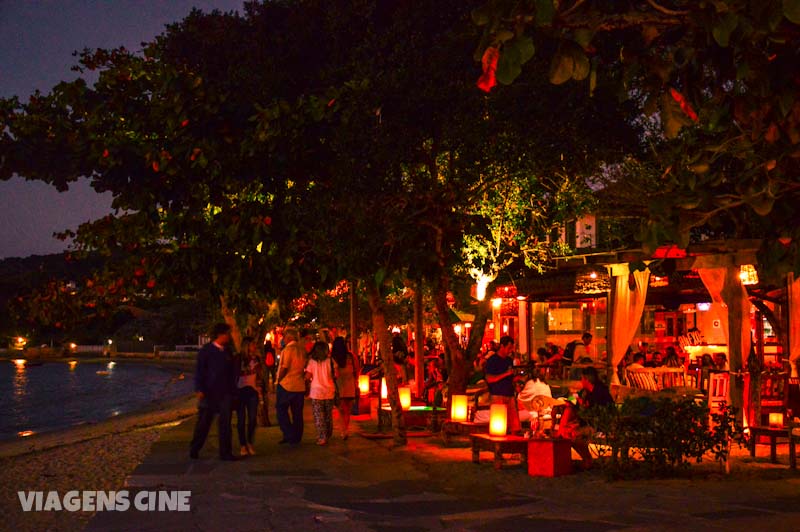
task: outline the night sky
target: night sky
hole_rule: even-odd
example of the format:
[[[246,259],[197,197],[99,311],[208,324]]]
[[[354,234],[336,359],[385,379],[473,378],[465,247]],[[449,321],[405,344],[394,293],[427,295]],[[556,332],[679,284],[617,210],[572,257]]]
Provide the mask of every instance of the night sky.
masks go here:
[[[45,92],[62,80],[72,80],[78,75],[69,69],[76,62],[71,52],[85,48],[109,48],[124,46],[131,50],[141,50],[140,43],[151,39],[162,32],[166,24],[182,19],[194,7],[207,11],[218,9],[224,11],[241,10],[243,0],[115,0],[95,1],[59,0],[45,1],[23,0],[0,0],[0,97],[18,96],[24,100],[36,89]],[[0,258],[60,252],[67,245],[53,238],[52,234],[102,216],[110,210],[111,198],[109,194],[99,195],[92,190],[87,181],[78,182],[63,194],[43,183],[14,178],[9,181],[0,181]]]

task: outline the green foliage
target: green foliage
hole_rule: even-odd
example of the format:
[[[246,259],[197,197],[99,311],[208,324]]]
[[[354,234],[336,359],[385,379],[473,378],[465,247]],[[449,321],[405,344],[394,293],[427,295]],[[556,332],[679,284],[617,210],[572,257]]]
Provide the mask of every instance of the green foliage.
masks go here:
[[[617,408],[594,408],[581,415],[595,431],[596,439],[601,455],[609,458],[603,462],[608,474],[615,478],[644,475],[651,476],[672,475],[687,468],[694,462],[699,463],[710,453],[716,461],[724,462],[728,458],[731,442],[743,442],[742,428],[735,424],[735,412],[726,406],[721,411],[710,416],[708,405],[689,398],[658,398],[639,397],[628,399]]]
[[[796,236],[796,223],[785,215],[800,198],[800,102],[796,86],[800,77],[800,3],[795,0],[752,2],[744,0],[645,2],[563,2],[533,1],[508,3],[491,0],[480,9],[484,39],[481,46],[500,46],[501,64],[508,41],[498,38],[507,31],[531,37],[538,51],[550,60],[549,80],[555,84],[570,85],[569,81],[589,78],[588,93],[593,93],[597,82],[615,85],[619,96],[636,104],[642,114],[658,122],[662,131],[646,137],[650,150],[644,164],[651,164],[660,179],[647,195],[645,247],[650,248],[665,242],[684,244],[692,227],[717,228],[724,226],[729,237],[777,239]],[[512,51],[513,74],[523,69]],[[541,17],[543,10],[553,8],[552,16]]]

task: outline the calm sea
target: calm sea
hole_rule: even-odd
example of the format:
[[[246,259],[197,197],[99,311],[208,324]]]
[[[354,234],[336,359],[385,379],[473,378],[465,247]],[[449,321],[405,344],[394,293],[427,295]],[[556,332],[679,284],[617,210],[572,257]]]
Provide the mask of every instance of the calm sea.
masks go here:
[[[26,431],[37,433],[65,428],[89,422],[95,422],[142,408],[155,401],[172,398],[191,393],[193,384],[190,373],[183,379],[178,379],[179,372],[148,365],[129,362],[47,362],[39,366],[32,365],[18,366],[12,361],[0,360],[0,438],[4,440],[18,438]]]

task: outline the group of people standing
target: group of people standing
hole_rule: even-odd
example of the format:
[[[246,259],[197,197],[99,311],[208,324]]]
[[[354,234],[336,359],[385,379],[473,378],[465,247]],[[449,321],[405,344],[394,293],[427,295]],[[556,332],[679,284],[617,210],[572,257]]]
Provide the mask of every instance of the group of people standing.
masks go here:
[[[296,329],[288,328],[284,331],[285,346],[279,358],[269,342],[265,343],[263,351],[253,338],[243,338],[239,355],[234,353],[230,326],[221,322],[212,329],[212,341],[202,347],[198,354],[195,375],[195,388],[198,399],[198,417],[190,447],[190,458],[197,459],[206,439],[214,418],[218,418],[219,454],[220,460],[235,460],[232,450],[231,418],[234,408],[237,413],[237,425],[241,456],[255,455],[254,439],[259,408],[265,425],[269,425],[267,397],[271,388],[270,379],[275,387],[277,420],[283,435],[281,444],[299,444],[303,435],[303,408],[306,395],[311,399],[318,445],[326,445],[333,434],[333,407],[338,406],[342,423],[341,438],[347,439],[352,408],[357,392],[358,359],[348,351],[344,338],[336,337],[331,347],[326,342],[318,341],[309,344],[308,349],[298,343],[299,337]]]

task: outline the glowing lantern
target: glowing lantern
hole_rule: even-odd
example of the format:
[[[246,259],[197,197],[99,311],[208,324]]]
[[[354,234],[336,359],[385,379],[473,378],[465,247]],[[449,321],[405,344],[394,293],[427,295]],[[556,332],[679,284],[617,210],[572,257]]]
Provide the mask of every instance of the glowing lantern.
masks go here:
[[[505,436],[507,431],[507,406],[504,404],[492,404],[490,407],[490,418],[489,429],[490,435],[499,436]]]
[[[503,302],[502,298],[496,298],[492,299],[492,306],[494,309],[498,309],[501,308]]]
[[[739,275],[742,285],[755,285],[759,283],[759,278],[756,270],[754,265],[750,264],[740,265],[740,273]]]
[[[381,380],[381,399],[387,399],[388,397],[388,392],[386,383],[385,378]]]
[[[404,410],[408,410],[411,405],[411,390],[409,386],[402,386],[398,388],[401,407]]]
[[[468,399],[466,395],[453,395],[451,398],[451,419],[454,421],[466,421],[468,416]]]
[[[369,375],[359,375],[358,384],[360,392],[364,395],[368,395],[370,390],[369,391],[370,380]]]
[[[68,362],[69,368],[70,370],[74,370],[77,364],[77,361],[73,360],[72,360]]]
[[[783,413],[777,412],[779,413],[769,413],[769,426],[772,428],[782,428],[784,424],[784,420]]]

